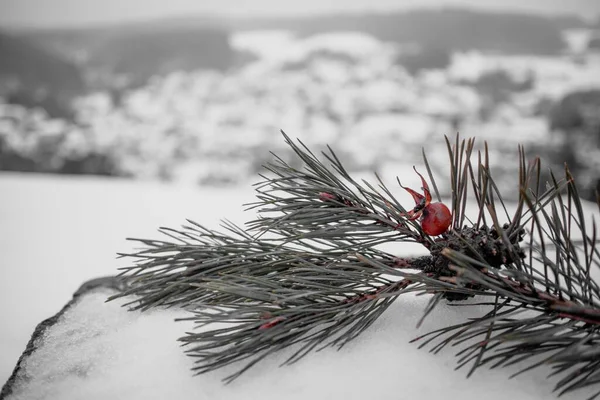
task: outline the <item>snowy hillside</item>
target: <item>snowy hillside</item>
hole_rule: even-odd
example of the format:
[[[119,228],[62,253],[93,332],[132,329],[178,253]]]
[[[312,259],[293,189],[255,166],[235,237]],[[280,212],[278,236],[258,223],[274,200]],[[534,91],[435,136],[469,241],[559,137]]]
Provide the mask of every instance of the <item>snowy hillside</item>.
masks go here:
[[[419,161],[421,147],[425,146],[432,154],[444,149],[443,135],[454,135],[456,131],[490,141],[503,162],[495,161],[499,169],[507,168],[506,154],[513,154],[518,142],[552,147],[558,145],[540,108],[542,103],[557,101],[572,90],[600,88],[600,54],[581,52],[581,40],[573,45],[573,51],[560,56],[505,56],[474,51],[453,53],[446,67],[426,69],[410,74],[402,64],[416,49],[384,42],[360,32],[337,32],[301,38],[281,31],[235,33],[229,41],[237,52],[253,54],[253,60],[227,72],[206,71],[178,72],[152,79],[147,85],[116,96],[108,92],[98,92],[78,99],[75,122],[48,119],[43,112],[29,112],[18,106],[0,104],[0,139],[6,152],[20,160],[33,160],[49,172],[99,168],[102,174],[206,184],[230,184],[249,179],[268,157],[266,149],[282,151],[279,129],[312,145],[332,145],[351,170],[390,170],[401,164],[409,166]],[[431,159],[434,169],[443,172],[445,158]]]

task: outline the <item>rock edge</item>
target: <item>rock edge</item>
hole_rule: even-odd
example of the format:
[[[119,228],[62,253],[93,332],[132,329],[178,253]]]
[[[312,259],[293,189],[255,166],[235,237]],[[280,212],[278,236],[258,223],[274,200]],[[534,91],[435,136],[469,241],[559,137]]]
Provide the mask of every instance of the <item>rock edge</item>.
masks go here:
[[[0,392],[0,400],[7,398],[13,391],[13,387],[18,378],[28,379],[24,375],[23,364],[25,359],[37,349],[43,336],[47,329],[57,323],[61,316],[72,306],[78,301],[81,296],[97,288],[107,288],[122,291],[128,286],[122,277],[109,276],[107,277],[96,278],[83,283],[73,295],[72,299],[57,313],[53,316],[46,319],[37,325],[24,351],[20,357],[11,375],[3,386]]]

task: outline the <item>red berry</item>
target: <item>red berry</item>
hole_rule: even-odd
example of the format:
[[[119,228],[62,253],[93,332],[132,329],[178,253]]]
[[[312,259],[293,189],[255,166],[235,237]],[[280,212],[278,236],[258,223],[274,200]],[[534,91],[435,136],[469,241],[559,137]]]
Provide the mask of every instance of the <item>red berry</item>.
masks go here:
[[[447,231],[452,221],[452,216],[450,211],[447,206],[442,203],[431,203],[432,197],[427,183],[422,175],[415,168],[415,172],[421,177],[422,185],[423,195],[407,187],[401,186],[412,195],[415,202],[415,208],[409,211],[405,214],[409,220],[415,220],[421,217],[421,225],[423,232],[431,236],[437,236]]]
[[[450,211],[446,205],[439,203],[432,203],[425,207],[423,210],[421,222],[421,227],[426,234],[433,236],[439,235],[447,231],[452,221],[452,216]]]

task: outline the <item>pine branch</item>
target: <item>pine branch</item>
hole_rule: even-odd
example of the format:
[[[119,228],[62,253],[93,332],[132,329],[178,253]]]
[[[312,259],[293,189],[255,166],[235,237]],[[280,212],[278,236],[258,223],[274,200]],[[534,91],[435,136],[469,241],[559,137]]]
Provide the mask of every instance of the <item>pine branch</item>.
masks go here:
[[[121,255],[136,258],[135,264],[123,270],[131,288],[114,297],[134,296],[129,305],[134,309],[167,306],[186,307],[200,330],[181,337],[188,354],[196,359],[195,373],[205,373],[245,360],[243,368],[224,379],[230,382],[261,360],[278,351],[292,347],[295,351],[283,364],[295,363],[312,351],[329,346],[342,347],[370,327],[400,295],[411,292],[432,294],[420,323],[441,301],[455,301],[477,296],[493,298],[486,315],[415,338],[436,353],[451,344],[460,347],[458,369],[470,364],[469,376],[480,366],[500,367],[528,361],[528,366],[517,374],[544,365],[553,365],[553,375],[562,375],[555,388],[560,394],[600,383],[600,288],[592,278],[592,269],[600,267],[595,220],[590,235],[574,180],[567,168],[563,181],[555,178],[541,191],[539,158],[527,164],[524,149],[519,147],[518,202],[512,216],[490,172],[487,144],[474,158],[474,140],[447,142],[450,165],[451,219],[446,222],[445,206],[433,202],[426,178],[421,176],[423,194],[400,184],[415,199],[415,208],[404,208],[380,179],[377,185],[354,181],[331,149],[320,159],[300,142],[296,143],[284,134],[284,139],[305,167],[296,169],[277,156],[257,186],[257,201],[247,206],[260,216],[242,228],[224,222],[225,232],[215,232],[191,221],[180,230],[161,228],[171,241],[135,239],[145,247],[137,253]],[[429,256],[400,258],[381,250],[382,245],[397,242],[416,242],[429,251]],[[424,165],[438,201],[440,196],[425,153]],[[475,201],[476,216],[467,214],[467,202]]]

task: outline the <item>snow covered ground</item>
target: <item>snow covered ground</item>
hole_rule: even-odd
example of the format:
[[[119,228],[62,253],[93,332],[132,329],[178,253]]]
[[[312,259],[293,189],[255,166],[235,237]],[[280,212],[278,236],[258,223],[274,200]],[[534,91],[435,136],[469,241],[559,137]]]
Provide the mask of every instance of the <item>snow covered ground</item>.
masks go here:
[[[228,372],[222,371],[194,378],[188,370],[192,364],[175,342],[190,325],[172,322],[182,312],[158,310],[143,315],[128,312],[116,303],[103,303],[109,292],[101,291],[85,296],[57,327],[47,352],[39,355],[39,361],[59,372],[72,371],[84,364],[88,365],[85,383],[80,376],[53,378],[50,386],[44,380],[31,382],[36,398],[87,399],[123,398],[164,399],[301,399],[418,398],[507,399],[552,399],[551,388],[543,379],[547,371],[541,370],[507,381],[507,377],[516,370],[480,370],[469,380],[465,379],[466,371],[453,371],[456,360],[452,349],[433,355],[408,342],[418,334],[462,320],[471,313],[479,314],[482,310],[440,306],[419,331],[414,327],[427,301],[425,297],[406,297],[395,303],[367,333],[341,351],[328,350],[310,355],[307,359],[290,367],[278,368],[285,355],[278,355],[264,362],[230,386],[224,386],[220,381]],[[4,327],[0,332],[0,383],[7,379],[37,323],[54,314],[67,302],[81,283],[95,277],[114,274],[123,261],[115,259],[115,252],[131,249],[124,237],[157,237],[156,228],[160,226],[179,226],[187,217],[215,228],[223,216],[241,224],[252,217],[242,212],[241,204],[254,199],[250,185],[229,189],[211,189],[88,177],[80,178],[17,174],[0,174],[0,319]],[[76,326],[87,347],[67,346],[61,334],[70,322]]]
[[[183,331],[193,328],[191,323],[173,322],[173,318],[185,316],[181,311],[153,310],[147,313],[129,312],[115,303],[103,303],[112,291],[98,290],[83,297],[45,336],[44,346],[30,357],[26,365],[27,370],[34,378],[15,390],[6,400],[80,400],[126,399],[131,400],[165,399],[192,400],[249,400],[310,399],[349,400],[370,398],[379,399],[424,399],[504,400],[511,398],[522,400],[552,399],[551,388],[545,380],[543,369],[507,380],[511,370],[479,370],[469,380],[465,378],[466,370],[455,371],[454,348],[435,355],[408,343],[417,333],[415,326],[427,302],[425,297],[408,296],[397,302],[363,335],[340,351],[329,349],[311,355],[292,366],[278,367],[291,353],[284,351],[269,358],[256,366],[230,385],[224,385],[220,379],[240,368],[234,365],[213,373],[194,377],[190,371],[194,361],[184,355],[176,340]],[[424,332],[462,320],[466,309],[441,305],[429,317],[418,332]],[[564,396],[565,400],[581,399],[587,392],[583,391],[574,396]],[[479,314],[484,311],[477,306],[471,313]]]
[[[248,218],[243,216],[241,204],[253,200],[253,192],[249,185],[234,189],[204,190],[198,188],[92,177],[81,178],[1,173],[0,178],[0,317],[3,327],[0,331],[0,382],[5,383],[37,324],[60,310],[84,281],[100,276],[115,275],[118,267],[126,264],[125,260],[116,260],[116,252],[130,250],[133,244],[125,241],[125,237],[158,237],[156,230],[159,226],[180,226],[188,217],[216,228],[221,218],[226,217],[232,221],[242,223]]]

